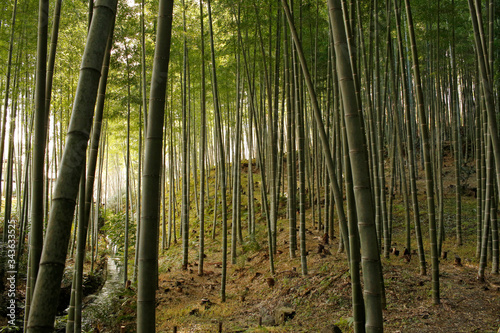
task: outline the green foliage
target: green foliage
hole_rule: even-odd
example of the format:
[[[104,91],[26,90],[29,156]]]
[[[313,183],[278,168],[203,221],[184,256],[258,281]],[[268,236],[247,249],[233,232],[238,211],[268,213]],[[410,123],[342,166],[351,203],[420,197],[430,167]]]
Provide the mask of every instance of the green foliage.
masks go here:
[[[117,214],[108,209],[105,213],[105,224],[101,230],[105,233],[111,244],[111,246],[116,248],[116,253],[121,255],[124,251],[125,235],[125,227],[126,217],[125,212],[119,211]],[[136,234],[136,225],[131,219],[129,222],[129,246],[130,250],[135,248]]]
[[[244,253],[253,253],[261,250],[262,247],[261,246],[256,240],[253,240],[249,239],[249,240],[245,242],[242,246],[242,249]]]
[[[135,320],[135,313],[136,309],[135,294],[131,289],[112,288],[106,292],[108,292],[107,297],[100,297],[99,301],[91,304],[85,310],[86,315],[84,319],[83,328],[88,330],[88,332],[94,332],[95,326],[115,327],[119,326],[121,323]],[[120,302],[116,302],[115,299],[120,299]],[[122,304],[127,304],[125,309]]]
[[[352,317],[347,317],[349,318],[343,317],[339,319],[339,321],[335,324],[343,331],[348,331],[351,326],[352,328],[352,326],[354,322],[354,318]]]
[[[19,326],[15,326],[8,325],[0,327],[0,333],[21,332],[23,331],[21,327]]]
[[[319,272],[322,273],[327,273],[331,271],[330,263],[326,262],[320,267]]]

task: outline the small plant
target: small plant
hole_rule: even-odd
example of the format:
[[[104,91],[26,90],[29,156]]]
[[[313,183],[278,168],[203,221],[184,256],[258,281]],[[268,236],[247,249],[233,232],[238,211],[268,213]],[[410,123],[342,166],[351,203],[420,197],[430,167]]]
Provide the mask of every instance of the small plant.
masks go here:
[[[336,324],[337,326],[343,330],[347,330],[352,326],[354,322],[354,318],[352,317],[341,317],[339,321]]]
[[[328,298],[328,303],[330,303],[336,305],[340,305],[342,301],[342,300],[339,295],[334,295]]]
[[[256,252],[260,250],[261,248],[260,244],[257,241],[253,240],[249,240],[243,244],[243,251],[244,253],[251,252]]]
[[[328,262],[326,262],[320,267],[319,272],[322,273],[326,273],[330,272],[330,266]]]

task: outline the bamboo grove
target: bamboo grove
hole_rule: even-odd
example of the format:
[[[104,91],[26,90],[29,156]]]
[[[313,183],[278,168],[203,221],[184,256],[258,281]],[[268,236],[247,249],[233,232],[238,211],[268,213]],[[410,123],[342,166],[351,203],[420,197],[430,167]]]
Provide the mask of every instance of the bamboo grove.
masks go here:
[[[498,126],[499,86],[499,20],[494,1],[417,0],[237,1],[139,1],[95,0],[83,1],[13,0],[0,9],[1,115],[2,267],[2,280],[9,260],[19,263],[16,271],[27,278],[24,323],[25,332],[52,332],[57,299],[67,259],[74,259],[73,281],[66,333],[82,331],[82,279],[85,257],[90,255],[93,269],[104,239],[123,256],[124,284],[137,283],[137,332],[155,332],[155,296],[158,283],[158,256],[169,256],[170,247],[182,246],[179,269],[186,269],[192,260],[198,260],[198,275],[204,275],[205,244],[219,238],[222,253],[221,302],[226,300],[227,267],[235,263],[244,243],[258,243],[267,248],[270,275],[278,269],[273,261],[279,248],[300,259],[302,275],[308,274],[306,229],[320,230],[331,239],[337,238],[350,268],[354,332],[382,332],[386,302],[382,266],[392,246],[393,230],[404,228],[405,252],[413,255],[422,275],[432,274],[431,302],[440,304],[440,259],[447,238],[458,247],[468,240],[477,244],[478,280],[499,272],[497,207],[500,181],[500,146]],[[474,175],[477,219],[473,239],[467,239],[462,222],[462,199],[469,173]],[[443,164],[453,162],[455,201],[451,208],[444,206]],[[394,202],[398,197],[404,204],[404,219],[395,221]],[[286,246],[278,240],[285,224],[288,232]],[[15,238],[7,231],[15,220]],[[451,153],[451,162],[445,160],[445,152]]]

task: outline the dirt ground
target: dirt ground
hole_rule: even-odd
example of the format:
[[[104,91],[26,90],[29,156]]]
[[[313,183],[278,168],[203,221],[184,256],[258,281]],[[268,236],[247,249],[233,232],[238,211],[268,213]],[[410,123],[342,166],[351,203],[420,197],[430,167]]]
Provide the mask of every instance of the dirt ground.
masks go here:
[[[226,302],[222,303],[220,295],[221,273],[221,247],[220,234],[213,240],[207,235],[204,275],[198,276],[197,240],[190,242],[190,264],[186,272],[180,269],[181,248],[176,244],[160,256],[159,268],[160,276],[157,297],[157,332],[197,332],[218,332],[221,324],[223,332],[323,332],[329,332],[328,325],[336,325],[344,332],[352,332],[351,285],[346,255],[338,252],[338,239],[332,239],[322,252],[318,254],[318,246],[322,241],[323,233],[316,230],[306,230],[308,275],[303,277],[298,250],[296,258],[290,259],[286,216],[281,214],[278,224],[279,232],[274,277],[270,273],[268,248],[248,241],[238,247],[238,256],[236,264],[228,265]],[[394,205],[394,234],[391,246],[400,250],[400,256],[391,254],[389,258],[382,258],[387,306],[384,312],[384,331],[397,333],[444,332],[456,333],[485,332],[497,332],[500,327],[500,276],[489,274],[491,267],[487,267],[486,282],[481,283],[477,279],[478,260],[475,255],[476,237],[475,233],[476,207],[474,174],[470,173],[462,183],[465,188],[462,203],[463,246],[455,246],[453,233],[455,220],[453,163],[447,157],[444,170],[445,207],[444,222],[449,234],[443,245],[443,251],[447,251],[447,259],[440,258],[440,305],[433,305],[431,295],[431,270],[427,217],[424,193],[420,192],[422,226],[427,272],[425,276],[421,275],[417,256],[413,255],[409,261],[402,257],[404,245],[404,206],[399,193]],[[135,332],[135,298],[133,290],[122,304],[122,323],[128,332]],[[275,313],[285,307],[295,311],[293,318],[281,323],[275,323]],[[265,223],[261,218],[259,224],[257,240],[266,240]],[[311,210],[307,210],[307,225],[311,226]],[[416,249],[415,233],[412,229],[412,249]],[[421,174],[417,187],[426,188]],[[460,257],[460,266],[455,261],[456,257]]]
[[[174,252],[169,260],[167,255],[160,264],[166,271],[160,275],[160,283],[157,298],[157,314],[158,332],[173,332],[176,325],[178,332],[217,332],[221,322],[224,332],[320,332],[330,324],[335,324],[345,332],[352,331],[352,320],[350,279],[345,256],[337,253],[338,244],[336,240],[325,246],[329,255],[316,253],[321,236],[309,231],[307,236],[317,240],[309,242],[308,275],[303,278],[299,259],[290,259],[283,241],[276,259],[276,274],[271,279],[267,249],[240,254],[237,264],[228,266],[227,299],[223,304],[220,299],[221,267],[217,257],[205,259],[205,274],[199,277],[197,261],[193,261],[187,271],[182,271],[174,258],[179,258]],[[433,306],[431,296],[430,264],[426,264],[429,272],[426,276],[419,275],[419,264],[414,255],[409,262],[400,256],[391,255],[389,259],[382,259],[384,272],[387,306],[384,312],[384,332],[404,333],[419,332],[497,332],[500,326],[500,276],[487,275],[486,283],[476,281],[477,265],[474,258],[463,257],[461,266],[455,265],[454,256],[441,260],[440,269],[441,304]],[[285,306],[296,311],[294,318],[280,324],[274,322],[274,313]],[[135,322],[131,319],[126,325],[128,332],[134,332]],[[133,307],[134,296],[130,296],[129,303]]]

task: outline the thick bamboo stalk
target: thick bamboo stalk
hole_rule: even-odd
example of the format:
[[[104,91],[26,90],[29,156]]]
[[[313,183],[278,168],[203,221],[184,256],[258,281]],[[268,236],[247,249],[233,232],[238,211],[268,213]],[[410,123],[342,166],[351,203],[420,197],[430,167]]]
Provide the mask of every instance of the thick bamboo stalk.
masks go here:
[[[55,186],[52,208],[50,212],[45,244],[40,262],[40,267],[27,326],[27,331],[31,333],[40,332],[52,332],[55,318],[57,302],[70,237],[72,217],[74,213],[75,201],[86,152],[89,135],[91,128],[100,75],[107,43],[116,9],[116,0],[98,0],[96,6],[96,12],[89,31],[87,43],[83,57],[80,77],[65,148],[58,177]]]
[[[142,201],[143,215],[141,219],[141,223],[138,272],[139,276],[138,291],[137,331],[141,333],[154,332],[156,328],[155,321],[155,295],[157,283],[156,267],[157,259],[157,248],[159,213],[159,194],[164,111],[169,60],[172,25],[173,0],[161,0],[159,6],[158,13],[157,38],[151,83],[150,99],[145,149],[145,159],[143,175],[143,194]]]
[[[329,0],[328,5],[337,60],[337,66],[344,110],[350,159],[352,168],[353,183],[360,238],[365,297],[366,320],[365,325],[366,332],[382,332],[383,328],[381,268],[375,224],[374,208],[370,184],[370,178],[365,170],[369,170],[368,163],[368,153],[365,144],[364,132],[361,122],[361,116],[358,110],[361,106],[357,102],[351,63],[347,49],[347,39],[342,17],[342,8],[339,0]]]

